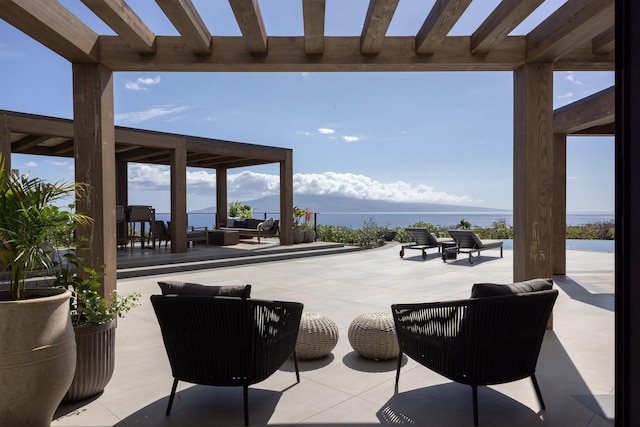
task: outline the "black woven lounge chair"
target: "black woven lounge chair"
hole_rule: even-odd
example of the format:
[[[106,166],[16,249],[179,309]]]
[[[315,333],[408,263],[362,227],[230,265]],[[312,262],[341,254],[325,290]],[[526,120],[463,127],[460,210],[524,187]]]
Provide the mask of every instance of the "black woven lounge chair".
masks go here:
[[[444,262],[446,262],[447,256],[447,252],[464,253],[469,253],[469,263],[473,264],[473,253],[477,253],[478,257],[482,251],[493,249],[500,249],[500,257],[503,257],[503,240],[481,240],[477,234],[472,230],[447,230],[455,243],[455,247],[448,248],[444,251],[442,258]]]
[[[444,244],[451,243],[453,246],[453,240],[444,238],[437,238],[426,228],[405,228],[405,230],[409,235],[411,242],[402,246],[400,253],[400,257],[403,258],[405,253],[405,249],[417,249],[422,251],[422,259],[426,260],[427,256],[426,249],[435,248],[440,252]]]
[[[296,340],[303,307],[301,303],[205,296],[181,295],[152,295],[151,301],[158,319],[174,380],[166,412],[170,413],[178,381],[215,386],[242,386],[244,393],[244,422],[248,426],[248,386],[262,381],[272,375],[292,354],[295,366],[296,380],[300,381],[295,349]]]
[[[424,366],[453,381],[472,386],[474,424],[478,426],[477,386],[500,384],[531,377],[541,408],[546,409],[535,375],[536,365],[544,335],[547,321],[558,294],[558,290],[544,290],[535,292],[455,301],[417,304],[397,304],[391,306],[400,348],[395,386],[397,392],[403,353]]]

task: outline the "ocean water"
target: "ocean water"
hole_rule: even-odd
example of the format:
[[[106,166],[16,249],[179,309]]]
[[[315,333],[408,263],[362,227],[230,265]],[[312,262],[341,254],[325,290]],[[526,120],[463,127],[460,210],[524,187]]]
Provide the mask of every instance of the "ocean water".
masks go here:
[[[342,226],[354,228],[361,228],[365,222],[372,220],[378,225],[391,228],[400,227],[405,227],[420,221],[428,222],[438,226],[447,228],[457,225],[463,219],[478,227],[491,227],[495,221],[504,219],[508,225],[513,225],[513,214],[509,212],[487,212],[479,213],[443,212],[406,212],[401,213],[391,212],[363,213],[359,212],[349,213],[328,213],[316,213],[317,224]],[[567,225],[578,225],[610,221],[614,221],[614,214],[592,213],[572,213],[567,215]],[[215,213],[189,213],[189,225],[201,227],[206,226],[211,227],[215,222]],[[270,213],[255,213],[253,217],[260,218],[273,217],[278,220],[279,215]],[[156,213],[156,219],[168,221],[171,216],[167,213]]]

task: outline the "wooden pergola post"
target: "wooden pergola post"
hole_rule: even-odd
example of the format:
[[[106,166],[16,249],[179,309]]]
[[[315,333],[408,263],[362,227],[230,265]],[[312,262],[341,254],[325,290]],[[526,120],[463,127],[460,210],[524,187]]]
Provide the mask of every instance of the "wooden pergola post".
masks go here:
[[[293,181],[293,155],[290,150],[285,161],[280,162],[280,240],[281,244],[289,245],[293,244],[293,189],[292,185]]]
[[[186,179],[186,167],[187,160],[186,147],[184,139],[178,139],[175,149],[171,150],[170,159],[170,168],[171,182],[170,186],[171,200],[171,222],[170,226],[171,242],[171,253],[186,253],[187,247],[186,194],[187,190]]]
[[[85,183],[89,186],[86,195],[77,200],[77,210],[93,218],[92,225],[77,228],[77,236],[82,239],[84,248],[78,250],[79,257],[83,258],[85,264],[103,271],[104,275],[100,295],[106,296],[116,289],[117,270],[116,247],[116,218],[115,209],[116,201],[115,178],[115,149],[114,104],[112,72],[100,64],[73,64],[74,145],[75,169],[75,180],[79,183]]]
[[[221,223],[226,223],[227,215],[228,196],[227,191],[228,191],[227,176],[227,168],[216,168],[216,222],[215,227],[217,228]]]
[[[553,274],[566,275],[566,182],[566,149],[567,135],[561,134],[557,134],[553,136],[553,163],[554,167],[553,182],[553,215],[552,238]]]
[[[513,280],[518,281],[542,277],[551,277],[553,273],[552,235],[553,231],[553,186],[554,182],[553,143],[553,63],[533,63],[525,65],[514,72],[514,201],[514,267]]]
[[[0,116],[0,152],[3,158],[5,166],[5,170],[11,170],[11,134],[7,124],[7,120],[6,116]]]

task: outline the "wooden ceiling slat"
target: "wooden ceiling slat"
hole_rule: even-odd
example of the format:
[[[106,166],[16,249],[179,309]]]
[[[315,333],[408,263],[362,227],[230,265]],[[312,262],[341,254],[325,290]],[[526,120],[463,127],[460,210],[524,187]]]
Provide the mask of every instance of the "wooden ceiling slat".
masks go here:
[[[361,35],[361,53],[366,55],[369,54],[378,54],[382,48],[388,28],[397,7],[399,0],[370,0],[369,6]]]
[[[155,35],[140,18],[129,6],[124,0],[82,0],[82,2],[135,50],[140,53],[150,53],[154,52],[154,45]]]
[[[444,40],[450,31],[472,1],[470,0],[437,0],[416,36],[415,50],[417,54],[433,54]]]
[[[555,134],[572,134],[584,131],[588,129],[614,123],[615,117],[615,88],[611,87],[597,93],[555,110],[553,119],[554,131]]]
[[[116,154],[116,161],[140,162],[144,163],[147,162],[151,162],[151,160],[157,157],[168,157],[169,150],[163,150],[155,148],[145,147],[142,147],[132,150]]]
[[[539,6],[545,0],[503,0],[493,11],[471,36],[471,53],[487,53],[496,43],[505,38]]]
[[[613,26],[592,39],[592,49],[594,53],[610,53],[614,52],[615,48],[615,27]]]
[[[304,29],[305,44],[304,48],[307,55],[313,55],[322,54],[324,49],[324,39],[325,17],[326,0],[302,0]]]
[[[13,152],[23,153],[31,148],[36,146],[46,141],[51,138],[51,136],[33,135],[28,135],[12,143],[11,148]]]
[[[116,37],[101,36],[101,60],[106,67],[114,71],[191,71],[206,72],[221,71],[228,72],[263,71],[299,72],[326,71],[512,71],[524,65],[526,41],[524,36],[510,36],[498,44],[487,55],[471,55],[470,50],[470,36],[447,37],[432,55],[416,55],[415,50],[415,37],[387,37],[384,46],[378,55],[360,55],[360,37],[325,37],[324,55],[312,56],[304,54],[304,37],[270,37],[268,55],[251,55],[244,49],[242,37],[214,37],[213,42],[216,47],[208,57],[196,57],[184,46],[179,37],[157,37],[157,53],[151,58],[146,58],[134,52]]]
[[[82,63],[93,63],[98,62],[98,35],[79,19],[57,1],[45,0],[3,0],[0,9],[0,18],[9,23],[42,44],[71,62]]]
[[[229,0],[232,9],[240,29],[243,35],[246,47],[250,53],[257,54],[267,53],[267,47],[268,39],[258,2],[258,0]]]
[[[200,15],[194,6],[191,0],[156,0],[156,2],[184,39],[195,54],[207,54],[211,52],[211,35]]]
[[[554,62],[574,49],[602,33],[614,25],[614,18],[615,0],[569,0],[527,35],[527,62]]]
[[[73,155],[74,147],[74,139],[69,139],[54,146],[50,147],[51,151],[51,155],[60,156],[64,156]]]

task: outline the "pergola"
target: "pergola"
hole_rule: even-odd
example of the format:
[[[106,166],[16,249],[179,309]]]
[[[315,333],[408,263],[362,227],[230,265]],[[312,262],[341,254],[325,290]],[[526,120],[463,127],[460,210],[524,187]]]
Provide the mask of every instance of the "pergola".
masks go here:
[[[633,170],[633,161],[640,161],[630,142],[640,131],[632,119],[638,97],[633,74],[639,68],[630,52],[640,51],[638,36],[632,26],[640,17],[635,0],[569,0],[525,36],[510,35],[544,0],[502,0],[472,34],[454,37],[448,34],[472,0],[436,0],[416,34],[392,37],[385,35],[400,0],[370,0],[366,16],[351,17],[364,25],[359,36],[325,36],[325,0],[302,0],[304,35],[269,37],[257,0],[228,0],[242,36],[214,35],[191,0],[156,0],[157,5],[180,34],[174,37],[155,34],[124,0],[81,0],[117,35],[100,35],[55,0],[2,0],[1,18],[72,63],[74,118],[73,141],[77,180],[90,183],[92,190],[78,208],[96,219],[93,227],[82,231],[95,243],[85,258],[94,265],[107,265],[105,292],[115,288],[115,219],[117,162],[113,107],[113,73],[119,71],[282,72],[451,71],[512,71],[514,75],[514,281],[564,273],[565,183],[565,136],[576,132],[601,133],[613,119],[610,90],[604,114],[593,114],[592,99],[553,114],[553,71],[617,71],[616,97],[617,186],[616,211],[617,225],[616,268],[619,303],[617,313],[621,353],[616,422],[640,424],[640,409],[629,404],[640,394],[631,355],[640,355],[640,349],[633,346],[632,336],[637,337],[640,314],[634,314],[629,304],[640,301],[640,296],[632,292],[630,281],[640,278],[640,267],[634,267],[630,257],[637,254],[631,243],[634,234],[640,236],[640,226],[634,225],[631,218],[637,210],[634,194],[640,192],[639,172]],[[174,147],[166,147],[172,175],[184,175],[188,160],[186,145],[177,141]],[[281,194],[281,218],[284,235],[289,231],[291,194]],[[7,154],[13,150],[7,127],[0,128],[0,149]],[[281,161],[281,179],[286,182],[292,174],[291,161]],[[172,213],[184,209],[184,201],[172,190]],[[215,174],[219,184],[224,182],[227,169],[222,168]]]

